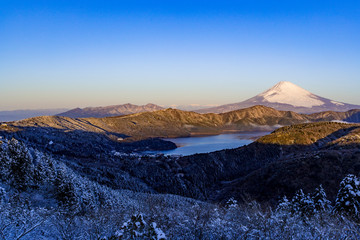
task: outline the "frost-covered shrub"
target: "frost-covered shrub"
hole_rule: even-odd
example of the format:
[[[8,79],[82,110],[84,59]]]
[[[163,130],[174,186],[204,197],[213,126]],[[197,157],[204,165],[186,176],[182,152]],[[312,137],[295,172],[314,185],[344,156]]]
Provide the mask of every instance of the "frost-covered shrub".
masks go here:
[[[230,200],[229,198],[225,204],[225,207],[228,208],[236,208],[238,207],[238,203],[236,199],[232,198],[230,198]]]
[[[2,204],[6,198],[6,190],[2,187],[0,185],[0,204]]]
[[[152,222],[149,227],[149,231],[147,237],[149,237],[149,239],[154,240],[165,240],[166,238],[165,233],[159,228],[158,228],[156,223],[154,222]]]
[[[355,175],[349,174],[341,181],[340,186],[335,203],[334,212],[340,213],[359,219],[360,203],[360,181]]]
[[[124,223],[120,230],[118,230],[115,234],[115,236],[110,237],[111,240],[136,239],[162,240],[163,240],[167,239],[164,233],[161,229],[157,227],[157,223],[153,222],[149,225],[146,223],[144,219],[142,214],[136,214],[131,217],[131,219]]]

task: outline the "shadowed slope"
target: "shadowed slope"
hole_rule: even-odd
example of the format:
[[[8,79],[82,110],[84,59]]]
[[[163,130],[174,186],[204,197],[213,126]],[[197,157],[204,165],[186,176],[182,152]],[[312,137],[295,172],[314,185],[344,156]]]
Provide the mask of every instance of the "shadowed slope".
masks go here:
[[[298,189],[302,188],[307,192],[311,192],[322,183],[331,200],[336,196],[336,187],[345,176],[350,173],[357,174],[360,169],[360,124],[345,124],[337,123],[323,122],[319,123],[302,124],[281,128],[268,135],[261,137],[253,144],[260,144],[267,148],[271,148],[276,149],[281,152],[275,160],[261,166],[257,169],[246,174],[239,174],[238,177],[230,181],[224,181],[218,186],[218,190],[213,198],[219,200],[234,197],[240,199],[248,197],[261,201],[271,201],[274,203],[284,195],[291,197]]]

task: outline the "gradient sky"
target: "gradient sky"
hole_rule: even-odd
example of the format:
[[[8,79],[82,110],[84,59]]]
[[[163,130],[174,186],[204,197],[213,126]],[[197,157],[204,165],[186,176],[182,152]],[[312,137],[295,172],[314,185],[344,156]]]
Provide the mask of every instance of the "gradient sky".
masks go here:
[[[139,1],[135,0],[123,1],[74,1],[56,0],[32,1],[0,0],[0,110],[100,106],[128,103],[143,104],[150,102],[162,105],[180,104],[224,104],[242,101],[263,91],[280,81],[290,81],[318,95],[347,103],[360,104],[360,1],[303,0],[271,1]]]

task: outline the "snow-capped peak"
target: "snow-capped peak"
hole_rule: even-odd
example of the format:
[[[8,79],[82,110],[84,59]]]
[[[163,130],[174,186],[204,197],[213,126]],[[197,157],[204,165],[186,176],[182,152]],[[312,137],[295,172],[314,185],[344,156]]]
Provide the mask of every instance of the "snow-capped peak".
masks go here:
[[[289,104],[293,106],[300,107],[308,107],[319,106],[325,104],[324,102],[319,99],[319,97],[304,89],[290,82],[286,81],[281,81],[274,86],[268,90],[257,96],[263,97],[265,101],[273,103]]]

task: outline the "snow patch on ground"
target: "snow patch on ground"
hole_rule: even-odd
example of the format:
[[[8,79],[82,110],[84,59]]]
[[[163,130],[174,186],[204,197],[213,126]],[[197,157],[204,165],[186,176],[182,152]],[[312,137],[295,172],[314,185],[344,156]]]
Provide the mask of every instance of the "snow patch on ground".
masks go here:
[[[338,120],[333,120],[331,122],[342,123],[349,124],[353,124],[351,123],[346,121]]]
[[[270,89],[259,95],[257,95],[263,97],[266,101],[274,103],[278,103],[289,104],[296,107],[308,107],[319,106],[325,104],[318,97],[306,90],[290,82],[280,82]]]

